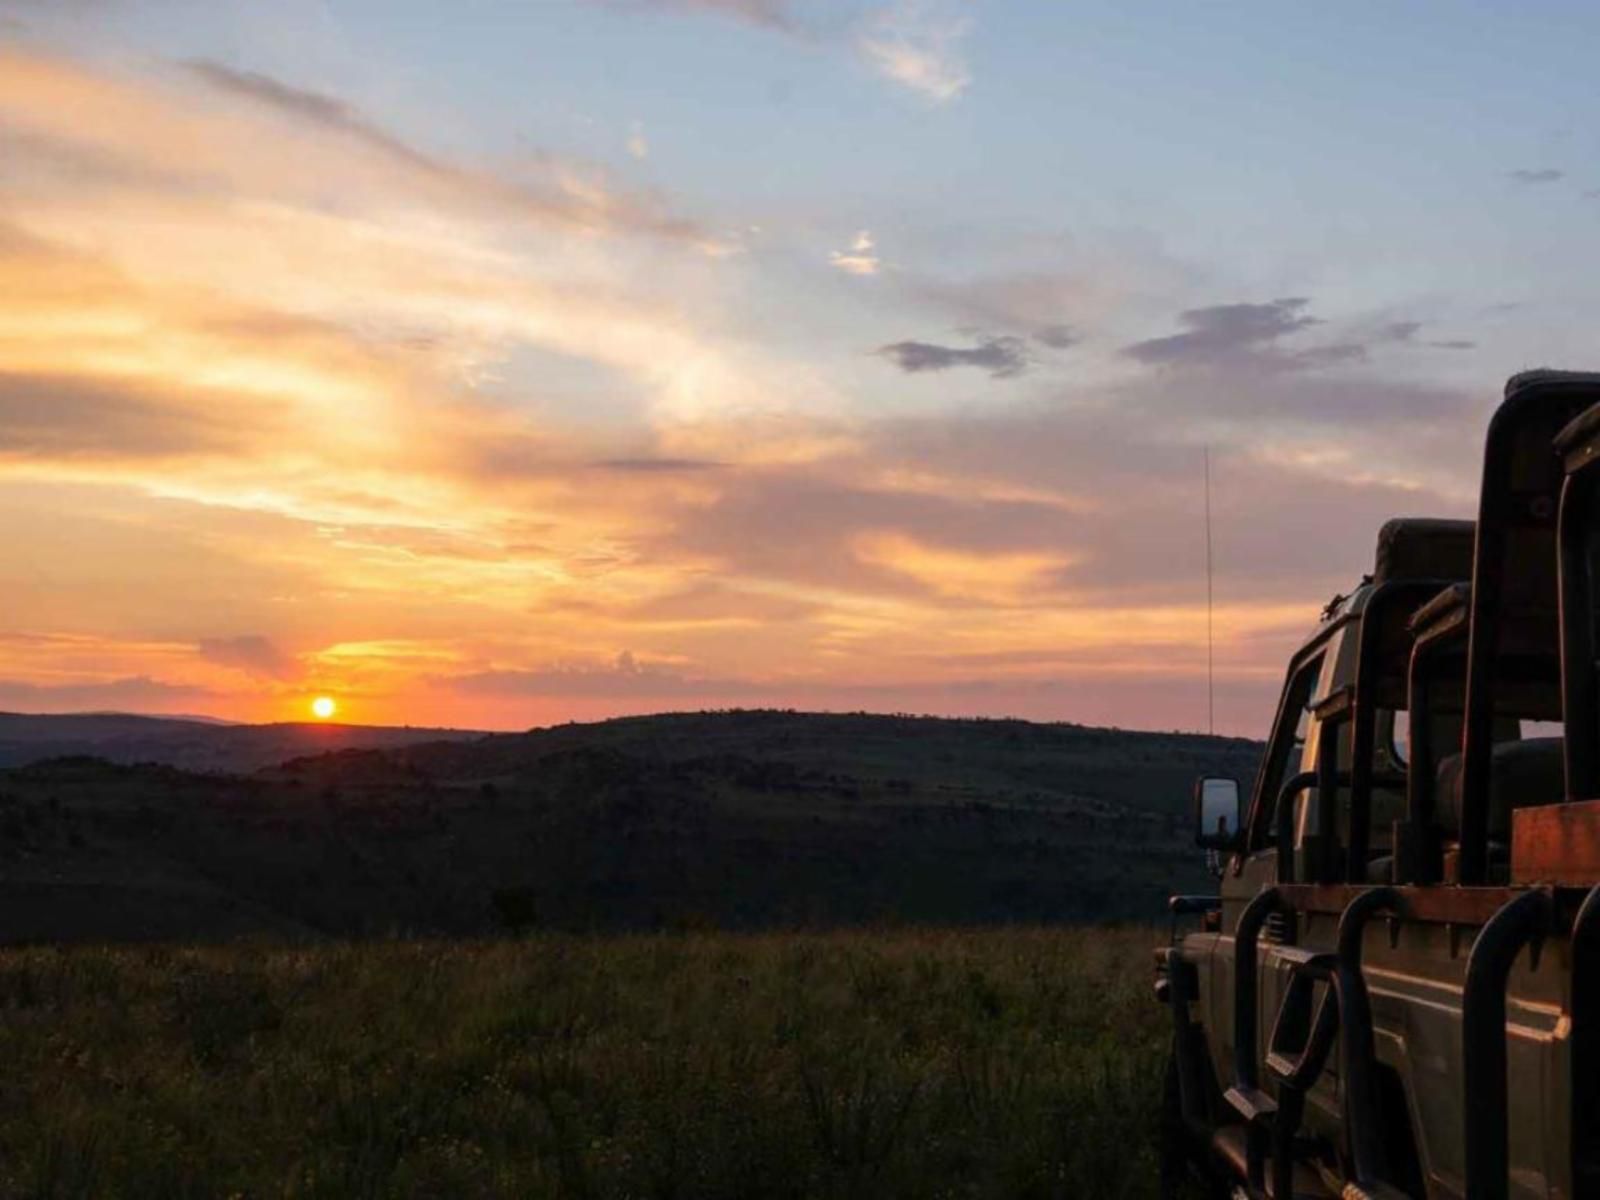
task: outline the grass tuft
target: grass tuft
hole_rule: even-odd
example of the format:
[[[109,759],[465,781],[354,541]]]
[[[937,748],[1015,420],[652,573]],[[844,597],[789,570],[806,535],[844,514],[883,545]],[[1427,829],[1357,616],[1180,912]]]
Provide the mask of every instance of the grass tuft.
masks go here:
[[[0,1194],[33,1197],[569,1197],[575,1200],[777,1197],[1134,1197],[1154,1194],[1154,1141],[1165,1041],[1162,1013],[1149,997],[1149,930],[1013,930],[981,931],[888,930],[811,935],[555,936],[476,942],[399,941],[300,947],[18,949],[0,953]]]

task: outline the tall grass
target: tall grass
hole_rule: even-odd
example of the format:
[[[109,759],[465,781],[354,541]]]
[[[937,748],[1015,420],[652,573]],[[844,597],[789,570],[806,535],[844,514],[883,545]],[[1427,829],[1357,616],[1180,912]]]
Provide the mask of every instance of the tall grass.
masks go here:
[[[0,1187],[6,1196],[153,1197],[553,1196],[578,1198],[1141,1196],[1154,1192],[1153,1138],[1164,1048],[1162,1013],[1148,996],[1150,931],[1012,930],[987,932],[888,931],[809,935],[577,938],[543,936],[494,943],[380,942],[313,947],[30,949],[0,953]]]

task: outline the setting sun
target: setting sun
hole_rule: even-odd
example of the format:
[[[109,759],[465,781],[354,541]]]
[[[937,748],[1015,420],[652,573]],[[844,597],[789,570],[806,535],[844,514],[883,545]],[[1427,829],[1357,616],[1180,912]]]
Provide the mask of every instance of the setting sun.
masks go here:
[[[328,720],[336,714],[338,706],[333,698],[326,696],[319,696],[312,701],[311,708],[313,715],[320,720]]]

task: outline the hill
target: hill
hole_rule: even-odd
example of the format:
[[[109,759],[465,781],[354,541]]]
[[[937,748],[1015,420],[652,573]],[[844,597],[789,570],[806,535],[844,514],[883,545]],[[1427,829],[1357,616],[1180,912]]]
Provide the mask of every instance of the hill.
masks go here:
[[[975,924],[1153,919],[1167,890],[1205,885],[1191,833],[1187,795],[1197,773],[1251,774],[1261,747],[1250,741],[1017,722],[733,711],[640,718],[460,741],[322,754],[231,777],[70,757],[0,772],[0,940],[224,937],[252,933],[353,936],[395,932],[474,934],[502,929],[621,930],[840,926],[873,922]]]
[[[25,765],[47,759],[72,756],[94,756],[116,764],[159,763],[195,771],[250,772],[296,757],[349,749],[391,748],[417,743],[481,737],[478,732],[430,728],[403,728],[311,723],[231,724],[197,717],[169,718],[116,713],[54,714],[0,713],[0,767]]]

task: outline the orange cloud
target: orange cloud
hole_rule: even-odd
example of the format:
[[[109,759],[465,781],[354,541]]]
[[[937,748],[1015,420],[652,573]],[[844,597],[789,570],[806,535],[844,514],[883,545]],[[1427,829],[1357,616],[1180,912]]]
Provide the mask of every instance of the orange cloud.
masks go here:
[[[352,719],[498,726],[694,703],[937,704],[1064,713],[1071,680],[1193,680],[1200,669],[1191,512],[1172,445],[1117,443],[1089,404],[975,418],[870,415],[844,369],[742,325],[750,264],[716,254],[718,237],[663,198],[635,193],[583,162],[466,163],[410,142],[343,100],[215,62],[121,71],[34,50],[0,50],[0,532],[7,538],[7,626],[0,630],[0,701],[38,707],[129,706],[247,718],[300,716],[309,689],[339,695]],[[1217,623],[1226,674],[1250,687],[1312,611],[1304,575],[1287,580],[1249,562],[1254,602],[1224,604]],[[1308,489],[1294,502],[1310,521],[1351,498]],[[848,256],[857,275],[875,250],[863,234]],[[1284,464],[1264,462],[1250,486],[1261,494]],[[831,287],[848,281],[809,254]]]

